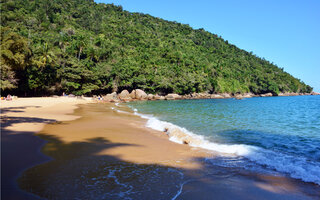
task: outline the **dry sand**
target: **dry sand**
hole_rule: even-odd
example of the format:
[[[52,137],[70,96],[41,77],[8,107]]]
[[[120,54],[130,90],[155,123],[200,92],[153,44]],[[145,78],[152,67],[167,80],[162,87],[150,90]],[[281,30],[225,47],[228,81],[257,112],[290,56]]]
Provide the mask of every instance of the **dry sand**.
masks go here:
[[[86,103],[87,101],[64,98],[37,98],[33,99],[23,99],[5,103],[1,105],[2,112],[1,116],[4,121],[2,128],[2,160],[2,178],[9,183],[7,189],[5,184],[2,188],[8,200],[18,194],[24,197],[36,198],[19,191],[15,184],[15,180],[22,171],[28,168],[19,179],[20,186],[25,190],[49,199],[123,199],[126,195],[136,199],[171,199],[175,197],[183,199],[235,199],[317,199],[319,188],[284,177],[262,176],[257,174],[243,173],[235,169],[226,169],[209,165],[205,161],[205,157],[214,157],[213,153],[200,149],[174,143],[169,141],[165,133],[152,130],[144,127],[146,121],[130,113],[120,113],[113,109],[114,104],[93,104],[81,105],[74,114],[70,115],[79,103]],[[39,149],[43,146],[44,140],[48,142],[42,149],[43,154],[39,153]],[[57,120],[61,121],[74,120],[69,122],[53,123]],[[51,123],[44,127],[43,123]],[[125,107],[121,109],[130,112]],[[37,132],[36,137],[31,134]]]

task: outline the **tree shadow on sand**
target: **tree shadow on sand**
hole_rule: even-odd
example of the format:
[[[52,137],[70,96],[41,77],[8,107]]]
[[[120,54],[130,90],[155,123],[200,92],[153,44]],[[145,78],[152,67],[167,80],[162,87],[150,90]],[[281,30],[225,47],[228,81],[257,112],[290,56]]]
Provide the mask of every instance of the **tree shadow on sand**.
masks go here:
[[[1,114],[12,113],[12,112],[14,113],[18,113],[25,112],[24,109],[29,108],[39,108],[42,106],[24,106],[22,107],[11,107],[1,108]]]
[[[266,187],[273,184],[273,181],[256,175],[241,174],[239,171],[211,165],[205,162],[205,158],[197,158],[192,162],[202,162],[202,168],[191,170],[160,165],[134,163],[125,161],[116,156],[104,155],[97,154],[104,150],[122,146],[131,146],[134,144],[118,143],[113,143],[101,137],[93,138],[80,142],[73,142],[67,143],[52,135],[42,134],[37,134],[41,138],[49,142],[43,147],[43,152],[54,159],[25,171],[19,179],[19,184],[21,188],[47,199],[214,199],[307,199],[309,196],[302,196],[297,194],[283,193],[283,190],[276,190]],[[293,188],[294,191],[299,192],[299,188]],[[315,192],[310,195],[319,195]]]
[[[4,129],[13,125],[13,124],[28,123],[52,123],[56,122],[56,120],[48,119],[33,117],[15,117],[5,116],[1,116],[1,129]]]
[[[34,136],[34,132],[24,131],[13,131],[8,128],[16,124],[29,123],[52,123],[56,121],[54,120],[42,118],[30,117],[15,117],[1,116],[1,195],[2,199],[35,199],[35,197],[27,194],[23,194],[19,189],[15,182],[15,180],[20,173],[27,167],[32,167],[33,165],[41,163],[50,160],[51,158],[39,152],[39,148],[41,148],[46,142],[38,137]]]

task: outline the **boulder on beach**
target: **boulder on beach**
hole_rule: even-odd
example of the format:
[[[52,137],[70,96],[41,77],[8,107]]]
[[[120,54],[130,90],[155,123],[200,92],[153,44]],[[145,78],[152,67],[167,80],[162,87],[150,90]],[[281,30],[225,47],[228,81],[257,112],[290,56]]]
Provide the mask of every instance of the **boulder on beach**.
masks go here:
[[[132,90],[130,94],[129,93],[130,98],[135,99],[136,99],[136,90]]]
[[[124,90],[118,95],[119,99],[124,100],[131,100],[131,98],[129,92],[126,90]]]
[[[136,98],[136,99],[140,99],[141,100],[149,98],[148,97],[148,96],[144,91],[140,89],[136,89],[135,91],[136,95],[135,94]]]
[[[113,92],[113,93],[105,95],[104,97],[103,95],[103,100],[111,102],[115,102],[118,101],[117,93],[115,92]]]
[[[166,134],[170,137],[168,138],[174,137],[175,139],[183,144],[190,144],[195,145],[197,146],[202,144],[203,142],[200,138],[191,136],[182,131],[182,130],[178,128],[174,128],[168,129],[168,127],[166,131],[165,129]]]

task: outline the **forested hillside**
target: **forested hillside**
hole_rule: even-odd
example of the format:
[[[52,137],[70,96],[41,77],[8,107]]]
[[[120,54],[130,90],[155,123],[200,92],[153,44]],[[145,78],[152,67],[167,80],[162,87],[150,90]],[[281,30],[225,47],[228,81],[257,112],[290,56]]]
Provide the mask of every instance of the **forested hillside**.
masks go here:
[[[213,93],[218,92],[241,93],[247,92],[260,93],[271,92],[275,94],[282,92],[310,92],[312,88],[266,60],[258,57],[252,53],[240,49],[218,36],[201,29],[196,30],[187,25],[168,21],[145,14],[125,12],[122,7],[109,4],[98,4],[91,0],[1,0],[1,92],[30,96],[57,94],[64,92],[79,95],[105,94],[112,91],[129,90],[139,88],[151,93],[168,93],[173,92],[181,94],[208,91]]]

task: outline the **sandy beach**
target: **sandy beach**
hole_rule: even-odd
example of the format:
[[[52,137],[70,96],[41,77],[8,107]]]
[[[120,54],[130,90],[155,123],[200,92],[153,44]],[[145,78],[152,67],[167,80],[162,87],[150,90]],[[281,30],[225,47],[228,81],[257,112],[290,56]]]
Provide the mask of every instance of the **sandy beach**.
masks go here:
[[[137,199],[210,199],[215,198],[222,199],[318,199],[319,192],[316,186],[280,176],[269,176],[240,172],[236,170],[213,166],[206,163],[206,158],[216,156],[213,152],[205,150],[171,142],[164,132],[155,131],[145,127],[146,120],[134,115],[125,105],[119,107],[110,103],[104,103],[86,104],[91,101],[63,97],[61,98],[40,98],[20,99],[10,102],[1,102],[1,167],[2,195],[3,199],[33,199],[37,198],[56,199],[122,199],[126,198]]]
[[[76,105],[90,102],[90,101],[74,98],[60,97],[58,98],[21,98],[10,101],[2,101],[0,106],[1,110],[1,195],[2,199],[35,199],[36,197],[19,189],[16,183],[16,180],[23,170],[40,163],[50,160],[51,158],[39,152],[41,148],[45,143],[45,141],[33,135],[43,129],[44,125],[48,123],[53,123],[59,121],[65,121],[77,119],[80,116],[71,115],[76,107]]]

